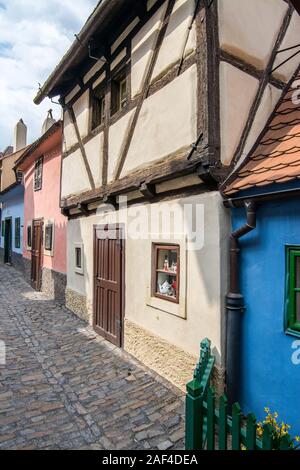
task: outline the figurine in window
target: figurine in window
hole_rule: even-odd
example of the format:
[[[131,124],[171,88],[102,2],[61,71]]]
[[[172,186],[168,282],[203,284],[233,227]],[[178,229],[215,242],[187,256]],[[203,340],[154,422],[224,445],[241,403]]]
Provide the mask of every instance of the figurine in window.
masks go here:
[[[164,266],[164,271],[169,271],[169,267],[168,256],[165,257]]]
[[[172,287],[167,280],[162,284],[159,284],[159,290],[160,294],[165,295],[170,295],[171,287]]]

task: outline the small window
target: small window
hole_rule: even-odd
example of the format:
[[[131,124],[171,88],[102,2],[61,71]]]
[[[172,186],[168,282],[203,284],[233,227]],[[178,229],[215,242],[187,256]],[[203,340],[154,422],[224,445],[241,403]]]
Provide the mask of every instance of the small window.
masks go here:
[[[15,221],[15,248],[19,249],[21,245],[21,220],[20,218],[16,218]]]
[[[19,171],[16,172],[17,182],[21,183],[23,179],[23,173]]]
[[[51,223],[52,224],[47,224],[45,227],[45,250],[51,252],[53,249],[53,224]]]
[[[28,225],[27,228],[27,248],[30,249],[31,249],[32,245],[32,229],[31,225]]]
[[[127,82],[126,75],[127,74],[123,73],[119,75],[119,76],[112,80],[111,102],[112,104],[112,114],[114,114],[120,110],[126,107],[128,99],[127,96]]]
[[[165,245],[153,244],[152,275],[152,296],[160,298],[177,303],[179,303],[180,262],[180,249],[178,245]]]
[[[288,250],[288,258],[287,262],[288,266],[287,272],[288,276],[287,297],[287,323],[288,329],[293,331],[300,332],[300,248],[293,248],[289,247]]]
[[[38,159],[35,164],[34,179],[34,191],[37,191],[42,189],[42,181],[43,163],[43,158]]]
[[[83,244],[80,243],[76,243],[75,246],[75,254],[74,252],[75,258],[75,272],[79,274],[84,274],[83,255]]]
[[[105,122],[105,96],[104,94],[102,85],[99,85],[101,86],[95,88],[92,92],[92,130],[93,130]]]

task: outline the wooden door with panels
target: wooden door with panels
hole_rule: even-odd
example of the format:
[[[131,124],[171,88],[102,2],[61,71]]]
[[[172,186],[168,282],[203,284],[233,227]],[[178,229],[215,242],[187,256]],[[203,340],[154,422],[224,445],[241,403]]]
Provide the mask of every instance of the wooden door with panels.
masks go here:
[[[93,325],[96,332],[112,343],[120,347],[122,346],[123,330],[124,304],[124,241],[122,235],[122,228],[118,226],[110,227],[95,226],[94,229],[94,314]]]
[[[43,235],[43,220],[34,220],[32,226],[32,237],[31,260],[31,283],[33,288],[38,291],[41,289],[42,275],[42,257]]]

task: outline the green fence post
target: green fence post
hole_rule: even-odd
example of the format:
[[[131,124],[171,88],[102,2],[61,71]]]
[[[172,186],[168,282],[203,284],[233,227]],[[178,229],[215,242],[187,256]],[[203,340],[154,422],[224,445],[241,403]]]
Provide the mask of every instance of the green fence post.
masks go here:
[[[271,425],[269,424],[264,424],[263,429],[262,448],[264,450],[272,450],[273,446],[273,430]]]
[[[241,425],[241,409],[239,404],[238,403],[234,403],[232,407],[232,450],[241,450],[241,431],[240,433]]]
[[[185,441],[185,450],[201,450],[203,445],[203,411],[202,407],[203,401],[202,388],[198,380],[194,378],[194,380],[187,384],[186,407]]]
[[[292,445],[292,441],[289,435],[285,435],[280,438],[280,443],[279,450],[292,450],[291,443]]]
[[[220,397],[219,404],[219,450],[227,450],[227,419],[228,405],[227,398],[224,394]]]
[[[214,388],[210,387],[209,386],[207,397],[207,449],[210,450],[214,450],[215,448],[215,392]]]
[[[256,433],[257,429],[256,418],[254,414],[250,413],[249,413],[247,417],[246,438],[246,449],[249,450],[255,450],[256,448]]]

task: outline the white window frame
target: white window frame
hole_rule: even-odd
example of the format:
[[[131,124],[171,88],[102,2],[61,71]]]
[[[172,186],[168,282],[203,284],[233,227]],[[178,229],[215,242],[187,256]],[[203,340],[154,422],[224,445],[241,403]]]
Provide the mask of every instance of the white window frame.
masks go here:
[[[74,243],[74,267],[75,273],[82,275],[84,275],[84,247],[83,243]],[[81,250],[81,267],[77,267],[76,264],[76,250],[79,249]]]

